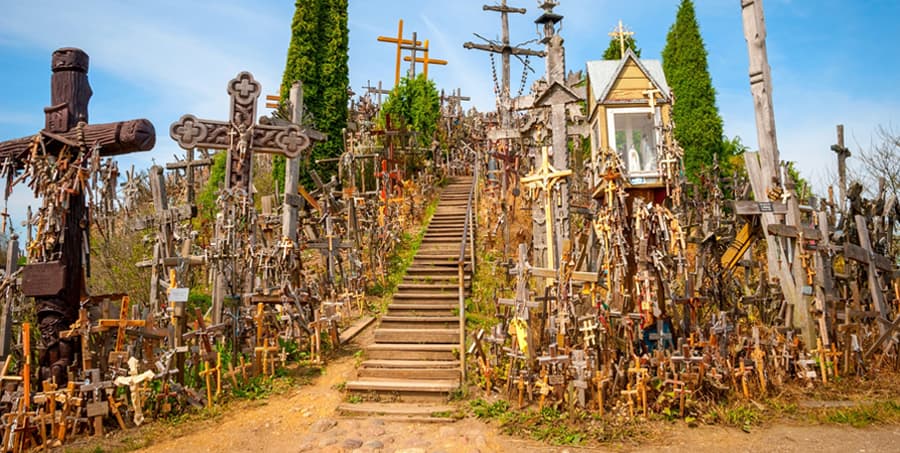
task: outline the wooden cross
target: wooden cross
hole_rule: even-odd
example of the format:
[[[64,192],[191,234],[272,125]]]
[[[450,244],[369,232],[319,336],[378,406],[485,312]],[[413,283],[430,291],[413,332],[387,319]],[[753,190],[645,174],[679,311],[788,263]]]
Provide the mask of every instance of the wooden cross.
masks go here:
[[[35,146],[45,149],[48,154],[61,157],[69,163],[79,155],[99,150],[99,157],[108,157],[153,149],[156,133],[151,121],[144,119],[88,126],[88,105],[92,92],[87,75],[89,63],[89,56],[80,49],[63,48],[55,51],[52,56],[51,105],[45,109],[45,126],[37,135],[0,143],[0,161],[11,162],[17,172],[31,160],[30,151]],[[30,282],[36,283],[37,291],[33,294],[41,320],[49,320],[41,323],[43,338],[58,339],[59,326],[68,326],[75,321],[74,317],[85,289],[85,266],[89,266],[89,255],[83,253],[89,230],[89,210],[82,190],[77,188],[67,195],[68,207],[58,213],[67,227],[53,247],[61,258],[57,266],[48,266],[46,262],[29,264],[23,274],[23,288],[29,287]],[[50,368],[51,363],[40,363],[48,375],[52,373],[58,384],[66,382],[66,367],[73,357],[60,352],[56,344],[50,353],[41,355],[48,358],[58,354],[63,365]],[[48,283],[54,281],[62,283],[48,291]],[[69,152],[80,148],[82,152]],[[54,201],[44,200],[46,205]]]
[[[411,56],[405,56],[404,61],[412,63],[413,70],[412,68],[413,77],[415,74],[415,63],[418,62],[423,64],[423,74],[427,80],[428,76],[428,70],[429,64],[446,66],[449,63],[445,60],[439,59],[433,59],[429,57],[429,40],[424,40],[424,47],[420,49],[423,50],[423,57],[415,57],[415,53]],[[415,41],[415,32],[413,38]]]
[[[211,407],[212,403],[213,397],[217,398],[221,392],[221,377],[222,373],[221,352],[217,352],[216,359],[216,367],[212,369],[208,361],[204,363],[204,370],[198,374],[205,379],[206,390],[207,394],[207,407]],[[216,383],[215,387],[216,387],[215,393],[213,396],[211,380],[213,374],[215,375]]]
[[[396,44],[396,56],[395,79],[394,87],[399,86],[400,80],[400,69],[403,46],[410,45],[418,46],[422,44],[421,42],[413,40],[408,40],[403,38],[403,21],[401,18],[398,23],[398,30],[397,37],[391,37],[379,36],[377,39],[378,42],[382,42]]]
[[[98,325],[101,329],[112,328],[117,328],[115,348],[110,354],[109,359],[112,362],[117,363],[123,360],[127,353],[123,350],[126,337],[126,329],[129,327],[143,327],[147,324],[145,320],[134,320],[128,319],[129,314],[130,302],[129,296],[125,295],[121,300],[119,319],[102,319],[98,320]]]
[[[649,88],[641,92],[644,96],[648,97],[649,101],[649,105],[651,109],[650,115],[653,116],[655,111],[656,103],[656,96],[662,92],[659,89],[655,88],[652,82],[649,82]]]
[[[371,86],[371,82],[367,82],[367,86],[362,87],[367,90],[365,91],[368,93],[377,95],[377,104],[381,107],[382,101],[382,95],[391,95],[391,90],[386,90],[382,88],[382,83],[383,82],[379,81],[377,87]]]
[[[226,171],[226,189],[240,189],[249,194],[251,178],[252,157],[254,153],[262,153],[282,155],[291,158],[298,156],[312,144],[313,136],[319,134],[292,123],[278,124],[256,124],[257,101],[261,93],[261,86],[249,72],[241,72],[227,84],[227,91],[230,96],[230,116],[228,121],[219,121],[199,119],[188,113],[170,126],[170,136],[184,149],[200,148],[228,150],[228,163]]]
[[[611,32],[607,34],[614,38],[619,40],[620,48],[620,55],[623,59],[625,55],[625,38],[634,35],[633,31],[627,31],[620,19],[616,28]]]
[[[508,17],[509,13],[525,14],[527,9],[507,6],[507,0],[501,0],[499,5],[483,5],[483,11],[499,12],[501,17],[501,41],[484,44],[478,44],[467,42],[463,44],[464,48],[484,51],[502,55],[502,77],[500,91],[501,107],[501,127],[508,130],[510,117],[508,110],[510,95],[510,57],[515,55],[520,56],[530,56],[545,57],[545,52],[511,45],[510,41]]]
[[[194,148],[190,148],[186,150],[185,159],[172,163],[166,163],[166,170],[185,170],[185,175],[187,188],[187,193],[186,200],[189,205],[193,205],[195,200],[194,180],[195,168],[211,166],[213,162],[206,149],[200,149],[201,154],[203,154],[203,158],[196,160],[194,158]]]
[[[554,236],[552,207],[552,191],[555,185],[559,183],[564,178],[572,175],[572,169],[558,170],[549,162],[548,149],[547,145],[542,147],[542,155],[541,166],[531,174],[522,178],[521,182],[531,188],[538,188],[542,190],[544,194],[544,206],[546,226],[547,262],[550,269],[556,269],[556,261],[554,243],[555,239]]]

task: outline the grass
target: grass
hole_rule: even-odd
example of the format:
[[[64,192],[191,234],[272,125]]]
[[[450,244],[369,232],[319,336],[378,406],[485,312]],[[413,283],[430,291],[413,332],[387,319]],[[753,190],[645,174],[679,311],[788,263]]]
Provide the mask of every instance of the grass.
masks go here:
[[[385,300],[389,299],[397,289],[405,274],[407,269],[412,262],[420,246],[426,232],[429,223],[436,209],[439,199],[437,197],[429,203],[426,209],[422,223],[418,230],[413,234],[404,231],[401,235],[400,242],[394,253],[388,260],[388,274],[383,282],[377,282],[370,288],[369,293],[376,296],[380,296]]]
[[[895,424],[900,423],[900,401],[894,400],[869,403],[851,407],[834,408],[820,409],[812,412],[811,417],[813,421],[820,423],[843,425],[848,425],[857,428],[861,428],[876,424]]]

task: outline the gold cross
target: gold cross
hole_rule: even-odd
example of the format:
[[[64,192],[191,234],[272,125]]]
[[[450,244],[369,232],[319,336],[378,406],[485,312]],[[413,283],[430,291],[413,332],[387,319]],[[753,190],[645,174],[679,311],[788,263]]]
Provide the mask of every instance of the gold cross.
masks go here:
[[[426,79],[428,78],[428,70],[429,64],[441,65],[445,66],[449,63],[445,60],[429,58],[429,40],[424,40],[424,57],[415,57],[415,62],[423,64],[423,73]],[[403,60],[407,62],[413,61],[411,56],[404,56]]]
[[[552,214],[551,208],[552,197],[551,193],[553,186],[560,182],[561,179],[570,176],[573,171],[569,169],[561,170],[557,169],[550,163],[548,153],[548,146],[542,146],[542,159],[541,166],[531,174],[520,179],[521,182],[530,188],[540,188],[544,193],[545,200],[544,207],[546,223],[546,238],[548,265],[550,269],[555,269],[554,256]]]
[[[634,35],[634,32],[626,30],[623,25],[620,19],[617,26],[613,31],[608,34],[610,36],[618,39],[620,44],[621,57],[625,58],[624,57],[625,53],[625,37]]]
[[[398,86],[400,81],[400,71],[402,46],[407,45],[411,45],[418,46],[422,44],[420,41],[416,41],[405,39],[403,37],[403,20],[400,18],[398,25],[398,33],[396,38],[380,36],[376,40],[380,42],[393,43],[397,45],[396,52],[395,86]]]

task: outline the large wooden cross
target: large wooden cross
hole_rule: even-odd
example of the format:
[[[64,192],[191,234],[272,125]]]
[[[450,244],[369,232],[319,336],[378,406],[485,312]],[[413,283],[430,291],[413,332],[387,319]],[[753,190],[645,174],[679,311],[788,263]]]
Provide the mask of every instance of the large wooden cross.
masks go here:
[[[485,45],[468,42],[463,44],[464,48],[478,50],[500,54],[502,58],[502,75],[500,91],[501,115],[501,127],[507,130],[510,126],[509,104],[510,100],[510,57],[514,55],[545,57],[545,52],[510,45],[508,13],[526,14],[526,9],[507,6],[507,0],[501,0],[500,5],[483,5],[483,11],[499,12],[501,16],[501,43],[491,42]]]
[[[409,45],[418,46],[422,44],[420,41],[404,39],[403,36],[403,21],[401,18],[398,23],[398,32],[397,37],[391,37],[379,36],[376,41],[396,44],[396,55],[395,78],[395,87],[399,85],[400,81],[400,72],[401,58],[403,47]]]
[[[428,69],[430,64],[446,66],[449,63],[445,60],[439,59],[434,59],[429,57],[429,40],[425,40],[423,48],[423,57],[415,57],[415,53],[411,56],[404,56],[404,61],[412,63],[413,75],[415,75],[415,63],[423,63],[423,73],[426,79],[428,78]]]
[[[306,130],[295,124],[257,124],[255,118],[258,98],[261,92],[261,86],[253,77],[251,73],[245,71],[240,73],[228,83],[227,90],[231,100],[229,121],[221,121],[198,119],[194,115],[186,114],[170,126],[170,135],[183,149],[203,148],[228,150],[228,165],[226,171],[226,189],[243,189],[249,193],[253,153],[280,154],[290,158],[295,157],[308,148],[312,141]]]
[[[542,155],[541,166],[531,174],[520,179],[520,181],[528,187],[540,189],[543,191],[544,199],[544,211],[546,223],[547,264],[550,269],[556,269],[556,260],[554,242],[555,242],[553,225],[552,204],[553,197],[552,193],[554,186],[561,182],[564,178],[572,175],[572,169],[558,170],[549,162],[548,150],[548,146],[542,146]]]
[[[60,156],[65,150],[74,151],[79,149],[88,153],[99,150],[100,158],[153,149],[156,133],[151,121],[141,119],[88,126],[88,105],[92,92],[88,79],[89,56],[83,51],[75,48],[62,48],[53,52],[51,60],[51,106],[45,108],[45,127],[35,135],[0,143],[0,160],[12,164],[8,167],[18,172],[29,163],[33,144],[37,144],[51,155]],[[29,264],[24,270],[23,285],[29,295],[34,296],[39,326],[44,339],[59,340],[59,332],[76,321],[80,299],[86,294],[85,271],[90,256],[83,253],[90,223],[84,194],[79,188],[70,193],[59,193],[60,197],[67,199],[68,207],[57,211],[63,218],[61,237],[53,246],[53,254],[59,256],[59,261]],[[74,357],[74,349],[68,340],[47,344],[40,361],[42,378],[53,378],[61,385],[66,382],[67,369]],[[58,204],[60,199],[44,199],[44,205]],[[65,153],[70,161],[76,160],[79,152]]]

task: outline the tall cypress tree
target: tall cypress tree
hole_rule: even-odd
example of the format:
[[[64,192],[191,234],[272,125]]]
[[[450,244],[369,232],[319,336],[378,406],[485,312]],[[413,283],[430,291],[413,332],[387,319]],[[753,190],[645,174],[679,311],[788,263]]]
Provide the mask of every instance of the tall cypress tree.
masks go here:
[[[603,60],[618,60],[622,58],[621,46],[618,38],[613,37],[610,41],[609,45],[603,54]],[[636,46],[636,42],[632,35],[627,35],[624,40],[625,48],[630,48],[634,52],[636,56],[640,58],[641,54],[640,48]]]
[[[314,145],[310,160],[303,165],[306,170],[316,168],[325,179],[335,170],[335,165],[319,166],[314,160],[339,156],[343,146],[342,130],[347,125],[347,88],[349,84],[348,54],[349,34],[347,19],[348,0],[298,0],[295,5],[295,13],[292,23],[292,33],[281,88],[281,96],[284,101],[288,99],[290,88],[296,79],[303,82],[305,113],[304,123],[311,125],[317,130],[328,135],[328,141]],[[276,180],[283,180],[283,159],[276,159]],[[310,181],[305,171],[301,173],[302,184],[309,186]]]
[[[689,178],[695,180],[701,165],[712,163],[713,154],[723,157],[723,124],[716,105],[715,93],[708,70],[707,55],[696,18],[692,0],[682,0],[677,13],[675,22],[669,30],[665,47],[662,53],[663,67],[669,85],[673,90],[676,100],[673,110],[673,119],[675,123],[675,137],[684,150],[685,169]]]

